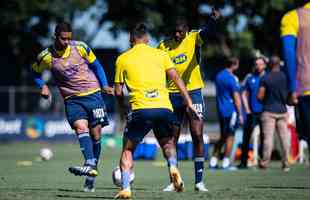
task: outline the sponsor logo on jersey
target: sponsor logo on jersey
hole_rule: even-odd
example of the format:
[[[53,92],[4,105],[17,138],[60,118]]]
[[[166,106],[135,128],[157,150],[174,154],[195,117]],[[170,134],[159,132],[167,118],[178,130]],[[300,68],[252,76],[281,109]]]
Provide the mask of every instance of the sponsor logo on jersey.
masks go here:
[[[180,54],[173,58],[173,62],[176,64],[181,64],[185,62],[186,62],[187,58],[187,56],[183,53]]]

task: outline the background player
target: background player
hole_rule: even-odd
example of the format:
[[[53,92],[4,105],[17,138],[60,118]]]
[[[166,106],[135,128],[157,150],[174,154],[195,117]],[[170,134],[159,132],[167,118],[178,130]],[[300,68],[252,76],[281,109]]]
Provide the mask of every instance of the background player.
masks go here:
[[[262,106],[261,102],[257,99],[257,95],[259,88],[261,79],[265,73],[266,63],[265,59],[262,57],[256,57],[254,63],[255,67],[254,72],[247,75],[243,83],[241,95],[244,107],[246,114],[246,118],[243,131],[243,136],[241,150],[242,148],[241,160],[241,164],[237,167],[242,168],[246,168],[248,167],[247,163],[248,159],[249,145],[252,133],[255,127],[259,124],[260,130],[262,136],[262,125],[261,120]],[[261,140],[261,144],[264,142]]]
[[[184,82],[193,102],[193,104],[199,113],[200,114],[200,118],[188,115],[187,116],[189,120],[189,125],[194,147],[195,177],[195,190],[204,192],[208,191],[203,182],[204,164],[204,152],[203,129],[203,115],[205,112],[205,107],[201,90],[204,86],[203,80],[201,75],[198,55],[200,54],[199,49],[207,40],[211,34],[215,34],[215,28],[216,20],[220,15],[218,11],[214,10],[208,20],[207,25],[199,31],[193,31],[189,32],[189,27],[186,21],[181,19],[177,20],[176,23],[173,38],[162,41],[159,45],[160,49],[167,51],[172,61],[175,63],[177,72],[181,77]],[[178,89],[173,81],[168,81],[168,87],[170,94],[170,99],[172,103],[174,111],[180,124],[183,122],[184,115],[186,114],[186,106]],[[163,191],[174,191],[173,184],[169,184]],[[177,132],[175,141],[177,142],[180,134],[181,126]]]
[[[217,166],[218,158],[221,152],[222,147],[225,143],[224,156],[222,166],[223,169],[228,169],[231,167],[229,158],[232,148],[234,141],[234,137],[238,122],[238,120],[241,125],[243,123],[243,119],[241,111],[241,98],[239,93],[240,89],[238,79],[233,73],[238,69],[239,65],[239,60],[233,57],[228,59],[226,64],[226,68],[221,71],[217,74],[215,82],[216,86],[216,98],[218,115],[220,123],[220,140],[216,143],[214,148],[213,155],[210,160],[209,168],[216,168]]]
[[[41,73],[45,70],[51,70],[56,83],[64,100],[66,115],[68,121],[78,137],[80,145],[85,161],[84,166],[69,167],[69,171],[76,175],[87,175],[84,187],[84,191],[94,191],[95,176],[97,176],[97,166],[101,150],[101,128],[108,124],[105,108],[101,92],[101,90],[109,94],[113,94],[113,89],[109,87],[106,78],[103,68],[89,47],[83,42],[72,40],[72,29],[70,24],[66,22],[58,23],[55,29],[55,38],[54,45],[46,49],[39,54],[36,61],[32,66],[32,73],[37,84],[41,89],[40,95],[48,99],[51,95],[48,87],[41,77]]]
[[[131,198],[130,179],[130,171],[133,167],[133,153],[135,148],[148,132],[152,129],[163,151],[164,156],[169,164],[169,172],[176,191],[182,191],[184,186],[181,176],[177,168],[176,149],[173,135],[176,130],[177,121],[175,116],[172,111],[172,106],[169,100],[168,91],[166,87],[166,76],[175,83],[180,90],[188,109],[194,115],[198,116],[183,82],[176,72],[174,65],[167,54],[163,51],[151,47],[147,45],[149,39],[145,24],[138,24],[130,33],[130,41],[133,47],[118,57],[116,63],[115,86],[116,96],[122,99],[123,95],[123,85],[125,84],[129,91],[129,101],[132,112],[128,115],[128,119],[124,134],[123,144],[123,148],[120,161],[120,165],[122,172],[122,189],[116,196],[116,198]]]

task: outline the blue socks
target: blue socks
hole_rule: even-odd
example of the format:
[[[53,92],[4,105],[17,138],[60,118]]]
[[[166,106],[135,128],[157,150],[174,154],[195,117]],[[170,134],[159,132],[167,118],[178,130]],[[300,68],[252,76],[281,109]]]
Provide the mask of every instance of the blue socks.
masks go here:
[[[93,145],[92,141],[88,132],[86,132],[78,135],[78,138],[80,145],[81,150],[83,154],[85,160],[85,164],[88,165],[92,166],[96,166],[96,163],[93,150]]]
[[[93,139],[92,141],[93,145],[93,149],[94,157],[96,160],[96,165],[97,165],[100,159],[101,147],[101,140],[99,139],[100,140],[95,140]]]
[[[126,189],[130,188],[130,171],[123,171],[121,172],[122,182],[122,189]]]
[[[176,168],[177,164],[177,159],[175,157],[171,157],[167,159],[167,164],[169,169],[171,166],[175,166]]]
[[[200,183],[198,182],[202,182],[204,169],[204,157],[196,157],[194,162],[195,170],[195,184]]]

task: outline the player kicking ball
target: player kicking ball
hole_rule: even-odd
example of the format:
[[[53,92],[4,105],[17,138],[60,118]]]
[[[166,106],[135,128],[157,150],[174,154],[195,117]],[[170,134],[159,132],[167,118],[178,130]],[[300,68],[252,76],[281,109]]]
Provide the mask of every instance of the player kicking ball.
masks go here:
[[[108,124],[106,113],[101,91],[109,94],[113,94],[113,89],[108,86],[107,80],[102,66],[96,58],[91,49],[83,42],[72,40],[72,29],[69,23],[63,22],[56,25],[54,45],[46,49],[39,54],[36,61],[32,66],[32,72],[34,80],[41,89],[40,95],[48,99],[51,95],[48,87],[41,77],[43,70],[50,70],[64,100],[66,116],[70,126],[74,129],[79,141],[81,150],[85,160],[83,166],[75,166],[68,168],[72,174],[80,176],[87,176],[84,186],[84,191],[89,192],[94,192],[95,188],[95,177],[98,175],[97,168],[101,150],[101,128]]]
[[[135,28],[130,31],[130,40],[132,48],[120,55],[116,62],[115,87],[115,93],[121,105],[123,97],[123,86],[125,84],[129,92],[129,103],[132,111],[128,116],[127,122],[123,137],[123,147],[120,160],[120,164],[122,180],[122,188],[115,197],[121,199],[128,199],[132,197],[130,182],[130,175],[133,168],[133,153],[136,147],[142,140],[147,133],[152,129],[163,151],[163,155],[169,164],[169,173],[173,184],[177,192],[182,192],[184,188],[183,180],[177,167],[176,148],[173,136],[177,130],[178,123],[175,116],[172,111],[172,106],[169,100],[168,90],[166,87],[166,74],[169,79],[173,80],[180,90],[189,111],[198,117],[198,114],[192,103],[191,99],[182,80],[178,75],[170,58],[166,52],[151,47],[147,45],[149,40],[145,24],[138,24]]]

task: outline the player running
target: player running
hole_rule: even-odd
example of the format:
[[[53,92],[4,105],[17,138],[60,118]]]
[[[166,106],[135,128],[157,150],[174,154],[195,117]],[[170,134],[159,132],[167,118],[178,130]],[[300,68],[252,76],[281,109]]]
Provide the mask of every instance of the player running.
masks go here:
[[[84,191],[89,192],[94,192],[95,176],[98,176],[97,167],[101,150],[101,128],[108,124],[107,117],[101,91],[109,94],[113,94],[113,89],[108,86],[106,76],[102,66],[99,62],[90,48],[83,42],[72,40],[72,29],[70,24],[66,22],[58,23],[55,29],[55,38],[54,45],[46,49],[39,54],[36,61],[32,66],[32,72],[35,82],[41,89],[40,95],[46,98],[51,97],[49,88],[41,77],[41,73],[45,70],[50,70],[64,100],[66,116],[70,126],[74,129],[79,141],[81,150],[84,157],[85,161],[83,166],[78,166],[70,167],[69,171],[75,175],[87,176],[84,186]]]
[[[204,152],[203,129],[203,115],[205,112],[205,106],[202,94],[202,89],[204,85],[200,70],[198,54],[200,54],[200,47],[206,42],[210,35],[214,34],[216,22],[220,15],[218,11],[213,10],[205,27],[199,31],[193,31],[189,32],[189,28],[185,20],[177,20],[175,27],[173,38],[163,41],[159,45],[159,49],[167,51],[172,61],[175,63],[177,72],[181,77],[184,82],[193,102],[193,104],[199,113],[199,118],[190,115],[186,115],[189,120],[189,126],[193,142],[194,148],[195,181],[195,191],[207,192],[208,191],[203,182],[204,164]],[[179,124],[181,124],[186,114],[186,106],[178,89],[173,81],[168,81],[168,87],[170,95],[170,99]],[[172,183],[163,189],[163,191],[174,191],[175,189]],[[181,128],[179,125],[177,133],[175,136],[175,141],[177,142],[180,135]]]
[[[163,151],[164,156],[169,164],[169,175],[171,176],[174,187],[178,192],[183,191],[184,185],[181,176],[177,167],[176,150],[174,138],[175,131],[178,123],[173,112],[172,106],[169,100],[168,90],[166,87],[166,76],[175,83],[179,89],[190,112],[198,117],[196,110],[193,105],[189,95],[182,80],[178,75],[172,62],[167,53],[163,51],[153,48],[147,45],[149,40],[145,24],[138,24],[130,33],[130,41],[133,47],[119,56],[116,62],[115,87],[115,93],[121,103],[123,95],[123,86],[125,84],[129,92],[129,103],[131,108],[131,112],[128,116],[127,124],[124,132],[123,147],[120,162],[122,177],[122,188],[115,197],[128,200],[132,195],[130,187],[130,174],[133,167],[133,153],[136,147],[148,132],[152,129]]]

